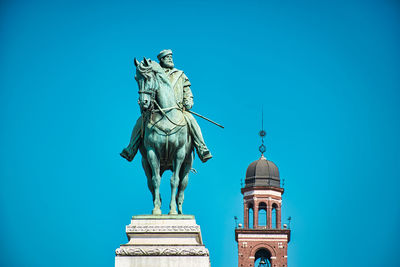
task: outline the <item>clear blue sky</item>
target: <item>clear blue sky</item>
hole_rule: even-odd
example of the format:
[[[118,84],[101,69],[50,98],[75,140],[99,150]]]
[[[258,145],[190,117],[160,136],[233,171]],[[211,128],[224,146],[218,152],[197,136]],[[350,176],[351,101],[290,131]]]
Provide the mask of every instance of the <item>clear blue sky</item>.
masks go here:
[[[244,1],[22,1],[2,1],[0,8],[0,252],[0,265],[10,267],[114,266],[114,249],[127,241],[124,230],[132,215],[151,213],[152,206],[139,156],[130,164],[118,155],[128,141],[133,125],[139,115],[133,58],[149,57],[155,59],[158,52],[166,48],[173,48],[176,67],[184,70],[191,82],[195,101],[194,110],[224,124],[224,130],[199,119],[206,141],[215,158],[204,165],[197,159],[194,166],[199,173],[191,175],[183,211],[194,215],[201,226],[204,241],[211,253],[212,267],[237,266],[237,246],[234,240],[234,216],[242,217],[242,198],[239,185],[248,165],[259,157],[260,109],[264,105],[267,150],[266,157],[277,164],[285,181],[283,204],[283,220],[292,215],[292,240],[289,246],[289,267],[372,266],[399,266],[398,247],[400,216],[399,198],[400,134],[400,2],[393,0],[278,1],[274,0]],[[168,210],[169,173],[162,178],[164,213]]]

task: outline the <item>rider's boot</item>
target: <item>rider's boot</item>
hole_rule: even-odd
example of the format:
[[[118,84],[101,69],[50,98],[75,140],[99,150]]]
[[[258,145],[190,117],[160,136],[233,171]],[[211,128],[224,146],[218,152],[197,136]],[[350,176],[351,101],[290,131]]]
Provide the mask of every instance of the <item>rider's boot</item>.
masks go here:
[[[190,113],[185,113],[185,116],[187,120],[190,131],[191,134],[193,138],[193,142],[200,160],[204,163],[210,159],[212,158],[212,156],[209,150],[206,145],[199,126],[196,121]]]
[[[132,161],[136,154],[138,150],[141,139],[141,133],[142,117],[139,117],[132,131],[131,138],[129,145],[125,148],[124,148],[120,154],[122,157],[129,161]]]
[[[200,149],[197,146],[196,149],[197,153],[201,161],[204,163],[210,159],[212,158],[211,152],[209,151],[207,147],[204,146],[204,147]]]
[[[128,146],[127,148],[124,148],[120,154],[121,156],[130,162],[132,161],[136,154],[138,150],[137,146],[136,148]]]

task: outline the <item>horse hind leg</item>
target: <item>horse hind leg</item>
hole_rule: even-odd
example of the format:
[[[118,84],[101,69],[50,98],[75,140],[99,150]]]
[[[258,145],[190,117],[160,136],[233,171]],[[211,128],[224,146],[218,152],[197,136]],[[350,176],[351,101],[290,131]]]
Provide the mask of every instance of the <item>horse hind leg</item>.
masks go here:
[[[180,179],[178,190],[176,197],[176,203],[178,208],[178,212],[179,214],[183,214],[184,191],[188,184],[189,177],[189,173],[192,167],[192,157],[190,154],[190,158],[189,160],[184,162],[181,168]]]
[[[169,214],[171,215],[178,214],[177,210],[176,209],[176,200],[178,187],[180,183],[180,173],[181,167],[185,157],[183,149],[179,149],[181,150],[178,150],[177,154],[174,160],[173,161],[173,174],[171,178],[171,194],[170,209]]]
[[[154,215],[160,215],[161,213],[161,207],[160,186],[161,179],[160,172],[160,163],[158,158],[154,150],[149,150],[147,153],[148,162],[151,168],[151,184],[154,191],[153,198],[153,203],[154,207],[152,213]]]
[[[176,196],[176,203],[178,210],[178,214],[183,214],[183,207],[184,195],[184,191],[188,183],[188,174],[186,174],[181,181],[179,186],[177,195]]]
[[[152,195],[153,201],[153,203],[155,199],[154,186],[153,188],[152,175],[152,170],[150,164],[149,165],[148,160],[143,157],[142,160],[142,164],[145,174],[147,178],[147,184],[150,191]]]

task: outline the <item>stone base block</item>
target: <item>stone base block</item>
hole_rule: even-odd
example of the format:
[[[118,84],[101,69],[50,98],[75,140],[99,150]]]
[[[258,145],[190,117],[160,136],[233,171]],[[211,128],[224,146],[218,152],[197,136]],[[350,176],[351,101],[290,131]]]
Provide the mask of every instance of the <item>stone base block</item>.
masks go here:
[[[210,267],[209,252],[205,247],[202,240],[200,228],[195,221],[194,216],[190,215],[142,215],[132,217],[131,224],[126,227],[126,232],[129,242],[120,246],[116,251],[115,267],[150,267],[154,266],[161,267]]]

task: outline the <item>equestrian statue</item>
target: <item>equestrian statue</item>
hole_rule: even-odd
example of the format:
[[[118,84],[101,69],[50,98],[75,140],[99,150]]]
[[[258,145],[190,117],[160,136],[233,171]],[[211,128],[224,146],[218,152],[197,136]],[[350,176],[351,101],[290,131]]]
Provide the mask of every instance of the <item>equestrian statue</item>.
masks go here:
[[[193,107],[193,96],[190,88],[191,84],[183,71],[174,68],[171,50],[167,49],[160,52],[158,56],[159,63],[145,58],[140,64],[135,58],[136,73],[135,78],[139,87],[139,103],[141,114],[133,129],[129,145],[119,154],[131,162],[139,149],[142,156],[142,165],[147,177],[147,184],[153,196],[153,215],[161,214],[160,182],[162,174],[167,170],[172,170],[171,185],[171,197],[169,214],[182,214],[182,206],[184,198],[184,191],[188,183],[188,175],[192,168],[194,147],[202,163],[208,161],[212,156],[204,141],[199,125],[191,113],[197,114],[189,110]]]

